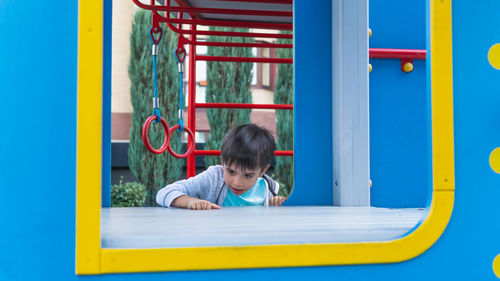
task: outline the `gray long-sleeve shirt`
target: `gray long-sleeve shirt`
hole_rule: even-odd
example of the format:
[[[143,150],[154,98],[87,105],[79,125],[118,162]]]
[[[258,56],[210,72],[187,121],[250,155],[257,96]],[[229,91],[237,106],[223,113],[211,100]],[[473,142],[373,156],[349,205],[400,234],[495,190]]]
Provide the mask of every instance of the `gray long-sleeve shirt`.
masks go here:
[[[228,188],[224,181],[223,167],[220,164],[215,166],[211,166],[205,171],[198,175],[185,180],[181,180],[168,185],[163,188],[157,193],[156,200],[157,204],[163,207],[170,207],[173,200],[181,196],[185,195],[209,201],[218,205],[222,206],[228,190]],[[264,202],[264,206],[268,206],[269,199],[273,196],[268,187]],[[271,186],[277,195],[279,188],[279,184],[270,178],[268,179],[274,183]]]

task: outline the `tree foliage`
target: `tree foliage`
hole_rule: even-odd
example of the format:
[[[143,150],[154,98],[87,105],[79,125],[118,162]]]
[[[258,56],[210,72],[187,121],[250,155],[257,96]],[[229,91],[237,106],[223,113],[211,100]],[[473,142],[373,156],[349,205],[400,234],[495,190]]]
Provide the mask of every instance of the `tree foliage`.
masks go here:
[[[152,114],[153,84],[153,59],[151,53],[152,44],[149,37],[149,32],[151,25],[151,13],[141,10],[135,14],[130,39],[131,51],[128,71],[131,82],[131,102],[133,107],[132,122],[130,133],[130,144],[128,154],[130,169],[138,182],[144,184],[147,189],[146,205],[153,206],[155,197],[158,189],[179,178],[182,170],[182,160],[170,156],[168,152],[157,155],[150,152],[145,148],[142,139],[142,126],[146,119]],[[160,111],[163,118],[172,126],[176,123],[179,103],[178,99],[179,85],[177,62],[173,54],[177,41],[174,33],[167,28],[163,29],[163,37],[159,43],[157,61],[158,94],[160,101]],[[149,132],[149,138],[153,147],[160,147],[164,136],[163,130],[160,123],[152,123]],[[171,139],[170,144],[175,151],[179,151],[181,145],[180,134],[176,132]]]
[[[274,104],[293,104],[293,64],[278,64],[278,71],[275,90],[274,99]],[[277,124],[277,150],[293,150],[293,110],[276,110]],[[278,178],[279,182],[285,185],[284,192],[286,197],[290,191],[293,184],[294,175],[293,168],[293,157],[277,157],[276,160],[275,172]],[[276,49],[276,56],[279,58],[291,58],[293,55],[293,49]],[[291,39],[278,39],[277,43],[286,44],[291,44]]]
[[[252,63],[228,62],[207,62],[207,80],[206,101],[210,103],[252,103],[252,99],[250,90],[252,78]],[[250,122],[250,109],[207,109],[207,115],[210,127],[210,135],[206,142],[206,149],[215,150],[219,150],[225,135],[230,129],[241,124]],[[207,55],[214,56],[251,57],[252,53],[251,48],[236,48],[208,47]],[[254,39],[237,37],[210,37],[209,41],[251,43]],[[230,31],[249,32],[245,29],[239,29],[220,27],[214,27],[210,30],[223,31]],[[204,162],[208,165],[213,165],[221,162],[219,157],[206,157]]]

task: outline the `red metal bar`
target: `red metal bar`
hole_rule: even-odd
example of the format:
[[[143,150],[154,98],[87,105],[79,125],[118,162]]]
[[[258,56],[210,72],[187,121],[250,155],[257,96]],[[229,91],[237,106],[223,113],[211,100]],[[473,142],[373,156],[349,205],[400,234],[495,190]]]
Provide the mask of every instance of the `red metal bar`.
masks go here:
[[[166,22],[167,26],[172,30],[178,33],[179,38],[186,44],[197,45],[207,46],[224,47],[246,47],[269,48],[293,48],[293,44],[287,44],[265,43],[245,43],[223,42],[215,42],[199,41],[186,39],[180,31],[181,29],[174,26],[170,23]],[[154,18],[158,17],[158,12],[153,11]],[[167,19],[170,19],[168,15],[167,14]],[[195,34],[194,32],[191,34]]]
[[[196,46],[192,45],[189,45],[189,62],[188,99],[188,126],[196,137],[196,106],[195,102],[196,92]],[[195,175],[195,170],[196,166],[195,159],[195,153],[191,153],[187,158],[187,179]],[[191,40],[196,40],[196,35],[192,34],[190,37]],[[196,25],[192,25],[191,28],[192,31],[196,31]],[[194,137],[193,141],[195,146],[196,142]],[[188,137],[188,143],[189,139]],[[188,146],[189,147],[189,142]]]
[[[141,8],[152,11],[178,12],[184,12],[191,13],[195,12],[207,14],[218,14],[241,15],[261,16],[284,17],[293,17],[293,12],[289,11],[279,11],[257,10],[235,9],[202,8],[198,7],[179,7],[169,6],[151,5],[145,4],[137,0],[132,0],[136,5]]]
[[[220,150],[195,150],[193,154],[200,156],[216,156],[220,155]],[[275,156],[293,156],[293,151],[275,151]]]
[[[369,51],[370,55],[368,56],[371,58],[383,58],[402,59],[406,58],[411,59],[426,59],[426,50],[404,49],[384,49],[370,48]],[[220,61],[243,62],[249,62],[272,63],[293,63],[293,59],[289,58],[258,58],[236,57],[210,56],[198,56],[196,60],[205,61]]]
[[[410,59],[426,59],[426,50],[410,49],[392,49],[374,48],[370,48],[369,51],[369,57],[372,58],[380,58],[401,59],[405,58]]]
[[[293,39],[293,34],[271,33],[263,33],[243,32],[221,31],[201,31],[191,32],[193,31],[179,29],[174,27],[173,31],[177,33],[186,34],[204,35],[209,36],[215,36],[236,37],[240,37],[263,38],[270,38]]]
[[[184,30],[180,28],[177,28],[171,24],[167,22],[167,24],[171,29],[173,31],[177,33],[183,34],[205,35],[210,36],[220,36],[241,37],[264,38],[276,38],[289,39],[293,39],[293,34],[269,33],[244,32],[239,32],[217,31],[200,31],[196,30],[194,31],[188,30]],[[166,18],[170,19],[169,13],[167,13]],[[168,6],[171,0],[167,0]],[[152,13],[157,14],[157,11]],[[178,2],[182,0],[176,0]]]
[[[210,26],[220,26],[233,27],[256,28],[262,29],[285,30],[289,30],[289,31],[293,30],[293,24],[274,23],[256,22],[244,22],[230,21],[208,20],[181,19],[167,18],[160,15],[162,22],[177,23],[184,24],[192,24]]]
[[[260,3],[279,4],[293,4],[293,0],[214,0],[217,1],[223,1],[236,2],[255,3]]]
[[[293,48],[293,44],[287,44],[265,43],[244,43],[222,42],[211,42],[191,40],[186,39],[182,34],[178,34],[180,40],[182,40],[182,43],[196,45],[208,46],[225,47],[249,47],[272,48]],[[176,32],[180,33],[181,29],[174,26],[170,23],[166,22],[167,26],[172,30]],[[153,11],[153,18],[156,18],[160,15],[155,11]],[[170,17],[167,13],[166,19],[170,19]],[[192,34],[196,34],[193,31]]]
[[[265,58],[243,57],[236,57],[216,56],[197,56],[197,61],[214,61],[235,62],[245,62],[266,63],[289,63],[289,64],[293,63],[293,59],[291,58]]]
[[[191,44],[204,46],[225,47],[242,47],[273,48],[293,48],[293,44],[287,44],[265,43],[244,43],[222,42],[214,42],[200,41],[196,41],[186,40],[186,44]]]
[[[286,110],[293,109],[293,105],[291,104],[254,104],[232,103],[196,103],[195,106],[197,108],[225,108],[246,109],[271,109]]]

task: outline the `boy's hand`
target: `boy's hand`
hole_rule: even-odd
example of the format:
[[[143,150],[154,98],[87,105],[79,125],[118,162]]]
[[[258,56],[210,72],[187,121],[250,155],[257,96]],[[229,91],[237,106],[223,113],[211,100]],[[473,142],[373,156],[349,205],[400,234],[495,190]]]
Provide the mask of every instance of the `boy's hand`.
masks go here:
[[[269,206],[281,206],[283,203],[287,198],[286,197],[274,196],[271,198],[270,198],[269,202]]]
[[[187,209],[194,210],[205,210],[216,209],[220,209],[220,206],[217,205],[208,201],[195,198],[192,199],[188,201]]]

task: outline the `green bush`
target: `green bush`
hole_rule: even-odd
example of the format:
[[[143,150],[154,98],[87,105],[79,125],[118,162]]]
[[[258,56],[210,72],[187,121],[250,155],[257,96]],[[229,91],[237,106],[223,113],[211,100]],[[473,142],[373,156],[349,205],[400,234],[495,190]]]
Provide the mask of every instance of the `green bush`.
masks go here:
[[[146,199],[147,194],[146,187],[142,184],[135,182],[131,182],[123,183],[123,177],[119,183],[111,186],[111,207],[144,207]]]

